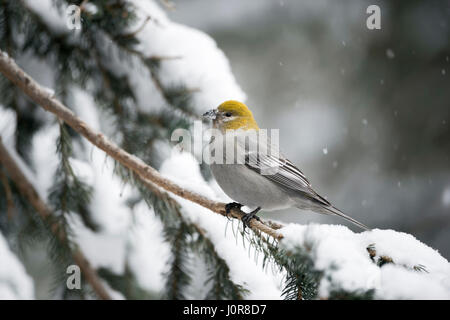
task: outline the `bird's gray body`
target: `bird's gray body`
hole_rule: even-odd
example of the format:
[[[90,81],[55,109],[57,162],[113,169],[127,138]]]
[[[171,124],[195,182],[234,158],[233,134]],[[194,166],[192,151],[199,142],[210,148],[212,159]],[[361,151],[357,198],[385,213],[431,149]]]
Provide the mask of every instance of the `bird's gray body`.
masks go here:
[[[272,155],[270,151],[274,148],[270,141],[264,149],[262,143],[258,143],[258,152],[252,152],[248,140],[238,137],[236,145],[237,151],[245,155],[245,162],[229,164],[224,160],[222,164],[216,163],[210,164],[211,170],[218,184],[228,196],[237,202],[251,208],[259,207],[265,210],[274,210],[295,207],[304,210],[309,210],[320,213],[338,215],[365,229],[369,229],[361,223],[346,215],[331,204],[312,189],[311,185],[301,171],[281,154]],[[268,168],[275,169],[272,173]]]
[[[294,207],[304,210],[310,210],[321,213],[332,213],[323,207],[328,207],[326,200],[322,198],[325,202],[321,202],[312,198],[307,196],[304,192],[287,188],[271,181],[267,177],[249,169],[246,165],[240,164],[211,164],[210,168],[217,182],[224,192],[233,200],[250,208],[260,207],[264,210],[272,211]],[[237,180],[239,185],[237,187]]]
[[[249,169],[243,164],[211,164],[210,168],[218,184],[227,195],[235,201],[251,208],[261,207],[266,210],[273,210],[282,209],[295,206],[295,202],[286,192],[263,176]],[[239,187],[236,186],[236,181],[239,181]]]

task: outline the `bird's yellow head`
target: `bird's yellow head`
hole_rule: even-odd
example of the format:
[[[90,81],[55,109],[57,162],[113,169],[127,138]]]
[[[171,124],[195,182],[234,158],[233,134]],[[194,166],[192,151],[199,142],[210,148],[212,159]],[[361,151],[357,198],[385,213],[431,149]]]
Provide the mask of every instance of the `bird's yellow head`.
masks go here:
[[[202,117],[209,119],[213,119],[213,126],[223,131],[230,130],[235,130],[239,129],[246,130],[255,129],[253,130],[258,130],[259,128],[254,118],[252,113],[248,107],[243,103],[233,100],[229,100],[224,102],[216,109],[211,110],[205,113]]]

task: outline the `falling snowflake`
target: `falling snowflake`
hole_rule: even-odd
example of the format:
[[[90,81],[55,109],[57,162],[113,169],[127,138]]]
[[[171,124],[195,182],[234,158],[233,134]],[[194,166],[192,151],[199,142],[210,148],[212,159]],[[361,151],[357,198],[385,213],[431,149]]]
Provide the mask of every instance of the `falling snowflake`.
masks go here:
[[[386,50],[386,54],[389,59],[391,59],[395,58],[395,54],[393,50],[389,48]]]
[[[450,206],[450,187],[449,187],[445,189],[442,195],[442,202],[444,206]]]

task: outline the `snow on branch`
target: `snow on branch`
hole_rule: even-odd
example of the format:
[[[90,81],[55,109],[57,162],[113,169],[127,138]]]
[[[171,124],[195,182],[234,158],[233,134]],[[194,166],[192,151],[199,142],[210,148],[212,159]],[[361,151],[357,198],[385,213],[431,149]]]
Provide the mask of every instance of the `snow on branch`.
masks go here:
[[[317,297],[324,299],[353,299],[357,298],[370,299],[450,299],[450,263],[435,250],[429,247],[409,234],[392,230],[384,230],[376,229],[360,233],[354,233],[346,227],[337,225],[319,225],[315,224],[307,225],[290,224],[282,229],[284,237],[281,246],[287,253],[301,253],[313,261],[313,270],[320,273]]]
[[[289,276],[288,286],[285,290],[288,297],[307,299],[309,295],[313,298],[338,299],[355,298],[400,299],[425,299],[429,298],[444,299],[450,298],[450,263],[436,251],[417,240],[411,235],[391,230],[374,230],[357,234],[342,226],[318,225],[304,226],[293,224],[284,227],[276,223],[253,220],[249,224],[259,240],[265,240],[260,236],[262,232],[278,240],[283,239],[278,247],[267,244],[265,253],[286,270]],[[41,86],[20,68],[13,60],[0,51],[0,71],[35,102],[55,115],[97,147],[138,176],[149,190],[155,194],[160,188],[181,198],[176,199],[168,198],[171,203],[183,203],[185,199],[226,217],[225,203],[217,202],[181,186],[181,182],[177,180],[169,180],[142,160],[120,148],[101,133],[91,127],[55,98],[49,90]],[[240,220],[245,213],[235,209],[229,214],[232,218]]]
[[[32,279],[27,273],[20,261],[9,248],[6,240],[0,232],[0,255],[1,259],[0,270],[0,296],[2,300],[30,299],[34,299],[34,288]]]
[[[16,62],[0,49],[0,71],[13,83],[18,87],[36,103],[48,111],[54,114],[96,146],[121,164],[135,173],[144,181],[148,181],[174,194],[198,204],[216,213],[227,216],[225,209],[225,203],[213,201],[199,194],[181,187],[169,180],[165,178],[155,169],[145,163],[140,159],[122,149],[101,133],[93,129],[53,96],[51,92],[40,85],[15,63]],[[281,225],[274,223],[267,223],[253,219],[250,222],[250,227],[254,230],[260,231],[269,235],[278,240],[282,240],[283,236],[277,229],[281,228]],[[241,220],[245,213],[237,209],[233,209],[228,216]]]
[[[45,202],[41,198],[31,183],[11,156],[2,141],[0,136],[0,163],[6,170],[10,179],[14,182],[20,192],[32,206],[44,221],[49,222],[53,216],[52,212]],[[72,250],[72,256],[75,262],[81,269],[86,280],[91,286],[100,299],[111,300],[110,295],[99,278],[95,270],[90,265],[84,254],[78,249]],[[50,227],[55,236],[63,243],[67,243],[68,239],[63,227],[55,221]]]

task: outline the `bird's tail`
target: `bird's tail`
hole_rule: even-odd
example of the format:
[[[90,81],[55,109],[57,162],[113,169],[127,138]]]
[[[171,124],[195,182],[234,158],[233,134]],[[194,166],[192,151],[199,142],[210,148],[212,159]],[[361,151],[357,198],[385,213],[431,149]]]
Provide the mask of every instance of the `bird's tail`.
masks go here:
[[[311,190],[310,193],[303,194],[302,201],[298,203],[298,208],[303,209],[309,209],[313,211],[325,214],[337,215],[349,221],[358,226],[364,230],[371,230],[371,229],[358,221],[349,216],[348,216],[341,211],[335,207],[327,200],[315,192],[316,191]],[[310,200],[309,204],[313,206],[305,205],[303,200],[306,196]]]
[[[358,221],[348,216],[338,209],[331,205],[321,207],[330,213],[341,217],[351,222],[356,225],[365,230],[371,230],[371,229]]]

